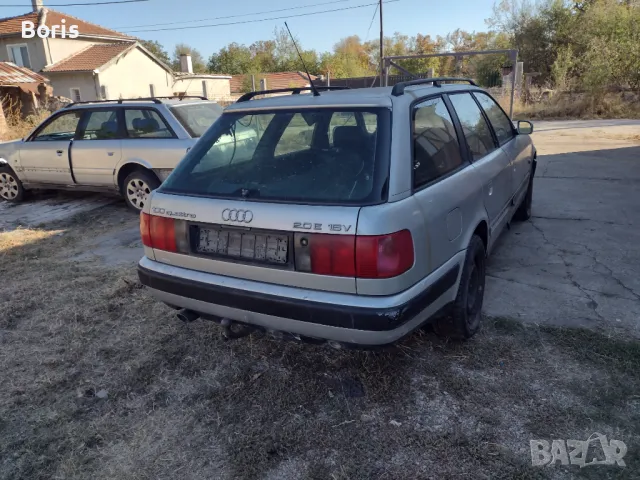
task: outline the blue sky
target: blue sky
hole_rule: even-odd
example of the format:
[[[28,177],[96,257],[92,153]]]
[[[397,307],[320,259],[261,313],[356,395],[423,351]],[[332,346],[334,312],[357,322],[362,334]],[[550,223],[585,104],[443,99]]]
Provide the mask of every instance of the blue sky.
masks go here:
[[[76,16],[85,20],[150,40],[158,40],[171,55],[175,43],[184,42],[198,49],[205,58],[231,42],[250,44],[255,41],[271,38],[275,27],[282,26],[285,19],[300,41],[303,48],[327,51],[341,38],[355,34],[365,39],[376,6],[372,6],[296,18],[292,15],[332,9],[343,8],[372,3],[377,0],[275,0],[268,1],[246,0],[236,2],[225,0],[151,0],[147,2],[115,5],[76,7],[57,7],[53,4],[78,3],[89,0],[44,0],[45,6]],[[490,14],[493,0],[460,0],[452,1],[401,0],[384,5],[384,22],[385,34],[390,35],[396,31],[409,35],[421,34],[442,35],[457,28],[473,31],[487,30],[484,21]],[[140,32],[145,28],[132,28],[142,25],[208,19],[241,14],[241,17],[148,27],[153,28],[190,27],[179,30]],[[190,28],[194,26],[274,17],[289,16],[289,18],[247,24],[200,28]],[[30,10],[30,1],[20,0],[26,4],[26,8],[4,7],[0,4],[0,16],[4,17],[18,15]],[[310,5],[315,3],[324,5],[255,16],[244,16],[250,13]],[[379,38],[379,21],[377,17],[368,35],[368,39]],[[4,4],[15,3],[15,0],[4,0]]]

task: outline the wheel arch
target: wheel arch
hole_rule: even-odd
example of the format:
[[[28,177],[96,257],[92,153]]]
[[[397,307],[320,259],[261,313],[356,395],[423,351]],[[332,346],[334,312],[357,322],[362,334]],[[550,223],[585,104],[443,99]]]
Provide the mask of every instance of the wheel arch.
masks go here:
[[[149,163],[143,160],[131,160],[124,163],[117,168],[117,172],[115,182],[120,192],[123,193],[123,185],[124,181],[129,174],[136,170],[140,170],[145,171],[149,173],[160,180],[157,175],[154,171]]]

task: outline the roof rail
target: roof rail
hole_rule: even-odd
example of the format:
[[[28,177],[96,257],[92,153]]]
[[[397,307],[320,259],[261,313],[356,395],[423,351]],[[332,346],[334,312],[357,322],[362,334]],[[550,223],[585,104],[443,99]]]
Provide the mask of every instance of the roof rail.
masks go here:
[[[178,99],[180,100],[193,98],[203,100],[209,100],[208,98],[204,96],[192,95],[174,95],[170,96],[157,96],[153,98],[162,99]]]
[[[105,100],[83,101],[73,102],[64,106],[63,108],[68,108],[77,105],[85,104],[106,103],[115,102],[121,104],[124,102],[148,101],[152,101],[158,104],[163,103],[157,98],[145,98],[127,99],[109,100]]]
[[[264,95],[278,93],[285,93],[290,92],[293,94],[298,94],[304,91],[310,91],[313,89],[310,87],[294,87],[290,88],[276,89],[270,90],[254,91],[243,94],[236,102],[237,103],[248,101],[256,96],[260,95]],[[315,86],[317,91],[342,90],[349,89],[349,87],[335,86]]]
[[[410,86],[426,84],[431,83],[436,87],[440,87],[442,82],[456,81],[465,82],[469,83],[470,85],[477,86],[477,85],[473,80],[468,78],[452,77],[435,77],[433,78],[418,79],[404,82],[400,82],[394,85],[391,94],[394,96],[398,96],[403,95],[406,87]]]

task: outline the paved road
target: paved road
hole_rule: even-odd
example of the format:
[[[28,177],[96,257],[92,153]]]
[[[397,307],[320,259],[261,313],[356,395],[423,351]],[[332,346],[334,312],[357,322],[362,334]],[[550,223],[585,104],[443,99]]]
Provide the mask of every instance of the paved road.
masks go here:
[[[640,135],[640,121],[606,121],[537,122],[534,138],[540,156],[534,186],[533,219],[529,222],[515,225],[501,239],[489,263],[485,309],[486,314],[516,318],[528,322],[591,327],[640,337],[640,137],[634,142],[622,138]]]

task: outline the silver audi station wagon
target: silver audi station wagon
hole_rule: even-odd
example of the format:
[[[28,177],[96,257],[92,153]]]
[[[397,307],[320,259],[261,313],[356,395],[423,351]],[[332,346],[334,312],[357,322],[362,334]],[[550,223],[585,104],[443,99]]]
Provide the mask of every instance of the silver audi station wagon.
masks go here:
[[[258,329],[301,340],[328,341],[333,345],[379,345],[391,343],[431,321],[438,333],[458,339],[470,338],[480,327],[485,280],[485,260],[501,232],[514,219],[529,219],[537,154],[530,138],[532,123],[519,121],[517,127],[490,95],[467,79],[437,78],[398,83],[393,87],[348,90],[326,89],[302,94],[300,89],[288,89],[294,94],[256,99],[257,95],[274,92],[251,92],[226,109],[145,205],[140,220],[145,255],[138,264],[139,278],[157,299],[179,310],[178,315],[182,320],[213,319],[224,325],[226,336],[237,337]]]
[[[219,104],[201,97],[157,97],[145,99],[90,101],[70,104],[54,113],[24,139],[0,143],[0,199],[16,203],[22,201],[27,191],[37,189],[54,189],[121,193],[130,208],[139,211],[143,208],[152,190],[158,187],[198,139],[221,114],[223,109]]]

